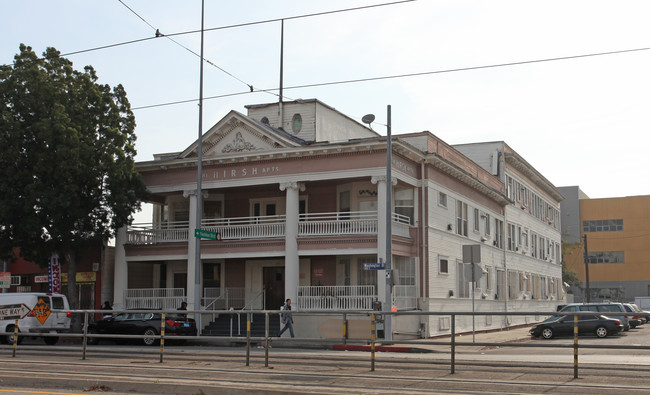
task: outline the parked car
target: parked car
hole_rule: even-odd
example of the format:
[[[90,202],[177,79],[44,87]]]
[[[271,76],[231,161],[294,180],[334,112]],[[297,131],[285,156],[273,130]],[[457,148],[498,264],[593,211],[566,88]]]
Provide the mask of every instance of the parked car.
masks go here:
[[[578,317],[578,334],[595,334],[597,337],[602,338],[621,332],[624,328],[621,320],[599,315],[583,315]],[[534,336],[549,339],[556,336],[567,335],[573,335],[574,329],[574,316],[552,316],[546,320],[532,327],[529,332]]]
[[[13,344],[14,338],[13,333],[15,329],[16,319],[18,319],[18,333],[27,334],[31,337],[42,337],[46,344],[53,345],[59,341],[59,336],[38,336],[44,334],[68,333],[70,328],[71,320],[70,306],[65,295],[32,292],[28,293],[0,293],[0,307],[9,312],[0,319],[0,332],[8,333],[0,337],[0,343]],[[17,336],[18,345],[23,341],[24,336]]]
[[[558,311],[563,312],[592,311],[613,318],[619,319],[623,325],[626,332],[631,328],[627,318],[625,307],[620,303],[572,303],[566,305]]]
[[[642,315],[628,303],[623,303],[623,305],[627,312],[633,313],[633,315],[628,315],[627,317],[631,328],[635,328],[639,326],[644,324],[646,322],[646,318]]]
[[[634,303],[630,303],[630,306],[642,316],[645,318],[646,324],[649,320],[650,322],[650,312],[642,310],[638,305]]]
[[[114,316],[109,316],[104,318],[89,325],[88,330],[88,334],[108,334],[153,336],[143,338],[142,341],[145,345],[154,345],[160,342],[154,336],[160,335],[161,321],[161,313],[121,313]],[[197,329],[195,321],[187,318],[185,314],[170,313],[165,315],[165,338],[177,336],[197,336]],[[95,337],[88,337],[88,344],[97,344],[102,339]]]

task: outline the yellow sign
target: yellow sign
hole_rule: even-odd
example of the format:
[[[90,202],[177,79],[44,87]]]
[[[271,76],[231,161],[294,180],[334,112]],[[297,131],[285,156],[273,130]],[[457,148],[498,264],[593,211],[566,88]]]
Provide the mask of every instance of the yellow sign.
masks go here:
[[[76,275],[76,281],[77,283],[81,283],[96,282],[96,273],[94,272],[77,272]],[[61,273],[61,277],[62,283],[67,283],[67,273]]]
[[[43,325],[48,318],[51,312],[51,311],[48,305],[44,302],[42,298],[39,298],[38,302],[37,303],[32,310],[35,316],[39,321],[42,325]]]

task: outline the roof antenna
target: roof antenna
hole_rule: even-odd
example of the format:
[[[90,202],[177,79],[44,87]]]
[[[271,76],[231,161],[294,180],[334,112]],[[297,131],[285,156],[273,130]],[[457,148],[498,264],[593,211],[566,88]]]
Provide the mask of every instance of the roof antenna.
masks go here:
[[[372,131],[371,123],[374,122],[375,118],[374,114],[368,114],[362,117],[362,122],[366,124],[368,124],[368,126]]]

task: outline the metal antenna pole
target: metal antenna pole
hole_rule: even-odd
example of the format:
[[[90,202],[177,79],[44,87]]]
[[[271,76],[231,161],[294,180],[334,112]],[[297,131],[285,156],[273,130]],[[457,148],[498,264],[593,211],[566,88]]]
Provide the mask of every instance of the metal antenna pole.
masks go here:
[[[201,15],[201,39],[200,62],[200,76],[199,99],[198,145],[197,182],[197,192],[196,226],[200,229],[202,220],[202,127],[203,105],[203,77],[204,47],[204,0],[202,0]],[[201,238],[195,236],[195,258],[194,262],[195,266],[194,293],[194,310],[200,310],[201,306]],[[195,318],[198,334],[201,335],[201,314],[195,314]]]

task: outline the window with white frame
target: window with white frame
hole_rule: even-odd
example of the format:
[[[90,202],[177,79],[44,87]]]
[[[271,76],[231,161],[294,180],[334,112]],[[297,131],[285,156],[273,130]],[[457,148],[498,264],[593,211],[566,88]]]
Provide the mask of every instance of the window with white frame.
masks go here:
[[[463,263],[462,260],[457,260],[457,268],[456,272],[457,286],[457,297],[462,298],[468,298],[470,295],[470,280],[466,278],[465,274],[466,272],[465,268],[468,264]]]
[[[498,219],[495,219],[495,240],[494,245],[499,248],[503,248],[504,246],[504,222]]]
[[[485,217],[484,235],[489,236],[491,233],[491,219],[489,214],[488,213],[484,213]]]
[[[474,208],[473,213],[474,211],[473,220],[473,228],[475,232],[479,232],[480,224],[480,213],[478,208]]]
[[[457,220],[456,233],[464,236],[468,236],[468,204],[463,202],[459,200],[457,202]]]
[[[443,193],[444,192],[439,192],[438,195],[438,205],[443,207],[447,208],[447,194]]]
[[[395,264],[396,269],[397,267],[399,278],[399,285],[413,286],[416,285],[416,271],[415,258],[411,257],[398,257],[400,256],[394,258]]]
[[[442,274],[448,274],[449,272],[449,261],[448,257],[439,257],[439,273]]]
[[[413,188],[396,188],[395,193],[395,205],[394,209],[396,214],[409,218],[409,224],[414,225],[414,192]]]
[[[507,248],[510,252],[515,250],[516,240],[516,228],[514,224],[508,223],[507,226]]]
[[[537,234],[536,234],[533,232],[531,232],[531,256],[533,257],[537,257],[537,253],[538,239]]]

